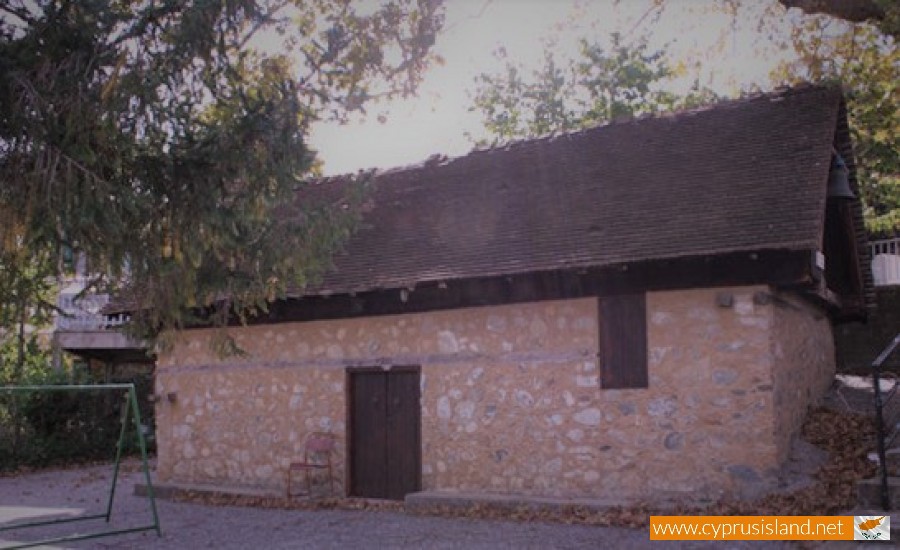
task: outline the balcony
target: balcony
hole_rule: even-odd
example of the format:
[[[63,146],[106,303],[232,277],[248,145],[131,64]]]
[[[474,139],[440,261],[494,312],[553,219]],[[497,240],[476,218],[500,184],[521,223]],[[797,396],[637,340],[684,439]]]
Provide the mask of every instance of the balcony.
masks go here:
[[[889,239],[873,241],[869,242],[870,253],[872,260],[871,265],[875,286],[883,286],[900,285],[900,238]]]
[[[115,329],[123,324],[128,319],[123,315],[106,316],[100,313],[102,309],[109,301],[109,296],[105,294],[87,294],[79,298],[77,292],[62,292],[59,296],[57,305],[63,313],[56,318],[56,330],[70,332],[97,331]]]
[[[73,281],[60,292],[57,303],[61,313],[57,316],[55,324],[55,337],[60,348],[83,358],[118,363],[128,362],[143,363],[151,361],[147,354],[147,348],[145,344],[125,336],[119,329],[128,319],[126,314],[106,315],[101,313],[102,309],[109,301],[109,294],[82,293],[83,285],[78,281]]]

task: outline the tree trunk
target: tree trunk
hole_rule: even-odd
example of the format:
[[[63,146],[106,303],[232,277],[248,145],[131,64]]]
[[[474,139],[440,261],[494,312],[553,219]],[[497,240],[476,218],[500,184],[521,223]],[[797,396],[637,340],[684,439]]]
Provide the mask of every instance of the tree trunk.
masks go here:
[[[23,295],[18,298],[16,314],[18,328],[16,337],[17,339],[17,355],[14,367],[11,381],[13,385],[17,385],[21,383],[22,375],[24,371],[25,353],[25,334],[26,314],[27,310]],[[19,395],[15,394],[9,394],[12,402],[11,411],[12,416],[11,423],[13,433],[12,436],[12,458],[14,463],[18,463],[22,441],[22,433],[24,429],[23,417],[19,409]]]
[[[25,356],[25,327],[27,319],[27,307],[25,303],[24,297],[20,297],[17,306],[17,322],[18,326],[17,341],[17,352],[16,363],[13,372],[13,383],[17,384],[21,381],[21,377],[24,370]]]

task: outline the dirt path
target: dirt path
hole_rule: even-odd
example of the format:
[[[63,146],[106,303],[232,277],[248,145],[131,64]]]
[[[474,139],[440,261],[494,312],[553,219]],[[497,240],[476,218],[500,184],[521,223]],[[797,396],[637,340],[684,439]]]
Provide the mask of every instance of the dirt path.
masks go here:
[[[57,545],[52,548],[267,549],[320,548],[427,548],[431,549],[484,548],[664,548],[674,545],[650,541],[647,529],[604,528],[545,523],[526,523],[413,516],[401,512],[328,510],[318,511],[279,510],[210,506],[157,500],[163,535],[160,539],[152,531]],[[9,478],[0,478],[0,526],[51,512],[59,514],[88,514],[104,512],[112,470],[110,466],[95,466],[73,470],[48,471]],[[124,528],[150,524],[148,500],[133,495],[133,486],[142,478],[132,465],[120,477],[111,527]],[[106,529],[101,519],[54,526],[0,532],[0,549],[16,541],[36,541],[55,536]],[[709,547],[717,543],[696,543],[685,547]]]

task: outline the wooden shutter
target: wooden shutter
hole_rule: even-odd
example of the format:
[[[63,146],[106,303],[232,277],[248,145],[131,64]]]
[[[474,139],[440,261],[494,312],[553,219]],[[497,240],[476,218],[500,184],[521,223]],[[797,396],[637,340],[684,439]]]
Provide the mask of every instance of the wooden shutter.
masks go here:
[[[600,386],[604,389],[648,388],[646,301],[644,293],[601,297],[599,305],[599,332]]]

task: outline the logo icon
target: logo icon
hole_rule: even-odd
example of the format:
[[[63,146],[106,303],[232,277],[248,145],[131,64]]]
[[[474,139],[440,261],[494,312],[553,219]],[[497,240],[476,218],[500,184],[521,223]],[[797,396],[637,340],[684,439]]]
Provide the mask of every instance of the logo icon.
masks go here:
[[[878,540],[883,541],[890,540],[890,515],[882,516],[854,516],[854,540]]]

